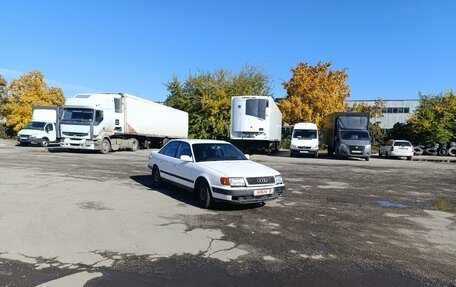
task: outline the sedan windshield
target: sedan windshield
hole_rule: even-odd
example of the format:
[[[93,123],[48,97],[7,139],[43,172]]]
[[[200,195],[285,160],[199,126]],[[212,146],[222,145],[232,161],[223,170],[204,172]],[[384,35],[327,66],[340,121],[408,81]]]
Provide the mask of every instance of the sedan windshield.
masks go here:
[[[219,161],[240,160],[248,160],[243,153],[231,144],[217,143],[208,143],[206,144],[193,144],[193,149],[195,157],[196,162],[213,161]]]
[[[24,129],[39,130],[43,130],[45,125],[45,123],[43,122],[29,122],[24,128]]]
[[[315,130],[305,130],[295,129],[293,132],[293,138],[309,140],[312,139],[316,139],[317,137],[317,131]]]
[[[370,141],[368,132],[364,131],[342,131],[341,134],[341,138],[344,140],[365,140],[368,141],[369,139]]]
[[[62,120],[65,121],[89,122],[92,122],[94,117],[94,110],[90,109],[72,108],[65,108],[63,113]]]

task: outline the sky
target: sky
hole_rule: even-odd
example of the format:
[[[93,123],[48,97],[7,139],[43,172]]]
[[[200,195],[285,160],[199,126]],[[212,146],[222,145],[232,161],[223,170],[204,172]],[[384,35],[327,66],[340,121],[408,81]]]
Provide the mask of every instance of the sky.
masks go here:
[[[125,92],[156,101],[164,101],[168,94],[165,85],[174,75],[184,80],[190,74],[222,68],[237,72],[246,64],[258,66],[271,76],[274,97],[287,96],[281,83],[291,78],[290,69],[300,62],[312,63],[332,61],[332,69],[347,69],[351,99],[417,99],[418,93],[435,94],[450,89],[456,89],[456,1],[432,0],[378,0],[267,1],[208,0],[116,1],[65,0],[49,1],[0,0],[0,73],[9,81],[27,72],[38,69],[43,72],[49,85],[62,88],[67,98],[82,92]]]

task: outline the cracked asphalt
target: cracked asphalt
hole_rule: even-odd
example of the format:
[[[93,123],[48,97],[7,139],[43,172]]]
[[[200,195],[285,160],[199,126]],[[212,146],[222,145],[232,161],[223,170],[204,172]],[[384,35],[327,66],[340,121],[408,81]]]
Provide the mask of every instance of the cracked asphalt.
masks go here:
[[[287,189],[283,197],[264,205],[238,206],[220,203],[212,210],[199,209],[192,193],[167,185],[152,189],[147,163],[148,151],[118,152],[103,155],[95,153],[67,152],[57,148],[19,147],[12,141],[0,140],[0,286],[259,286],[456,286],[456,214],[435,209],[434,204],[439,199],[456,201],[456,163],[415,162],[374,158],[370,161],[302,158],[290,158],[284,153],[273,156],[253,155],[251,159],[277,169],[283,174]]]

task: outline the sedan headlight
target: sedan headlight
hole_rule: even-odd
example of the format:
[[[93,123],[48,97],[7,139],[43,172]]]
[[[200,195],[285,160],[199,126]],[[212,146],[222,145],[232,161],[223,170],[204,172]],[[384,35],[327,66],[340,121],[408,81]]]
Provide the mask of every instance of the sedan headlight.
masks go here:
[[[345,144],[341,143],[340,146],[341,149],[346,149],[349,147]]]
[[[276,175],[275,178],[275,183],[278,184],[283,184],[283,179],[281,175]]]
[[[220,183],[223,185],[237,187],[242,186],[246,186],[244,178],[240,177],[236,177],[230,178],[223,177],[221,178],[220,179]]]

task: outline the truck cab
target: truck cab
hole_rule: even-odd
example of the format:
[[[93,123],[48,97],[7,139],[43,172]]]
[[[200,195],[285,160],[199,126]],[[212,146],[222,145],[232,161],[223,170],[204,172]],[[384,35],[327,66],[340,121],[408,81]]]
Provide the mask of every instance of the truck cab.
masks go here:
[[[290,156],[309,155],[316,157],[318,157],[319,144],[318,131],[316,124],[312,123],[296,123],[293,129],[290,147]]]
[[[371,154],[371,140],[368,131],[364,130],[339,130],[336,140],[336,153],[341,157],[360,157],[364,158],[368,161]]]

